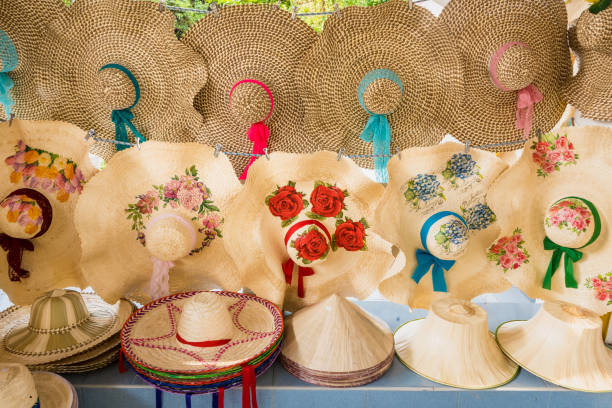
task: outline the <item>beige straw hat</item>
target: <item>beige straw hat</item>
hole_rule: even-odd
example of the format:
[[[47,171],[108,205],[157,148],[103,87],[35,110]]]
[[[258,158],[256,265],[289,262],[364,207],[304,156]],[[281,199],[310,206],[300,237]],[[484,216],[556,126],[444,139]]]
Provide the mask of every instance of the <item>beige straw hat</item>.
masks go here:
[[[376,212],[376,231],[399,247],[407,257],[403,271],[382,282],[379,287],[380,292],[390,301],[427,309],[434,299],[447,296],[468,300],[481,293],[502,291],[511,287],[501,272],[493,273],[486,257],[486,250],[493,239],[499,235],[499,229],[495,214],[488,206],[487,192],[492,182],[508,166],[492,153],[472,148],[466,155],[464,146],[458,143],[449,142],[436,146],[410,149],[391,159],[388,168],[390,179]]]
[[[240,187],[229,160],[225,156],[215,157],[214,148],[194,143],[179,144],[151,141],[142,144],[140,149],[132,148],[118,153],[87,186],[77,206],[75,218],[83,250],[81,265],[87,281],[100,296],[108,302],[114,302],[123,296],[142,301],[189,289],[208,289],[221,287],[236,290],[241,287],[236,269],[223,244],[226,232],[227,208],[230,200]]]
[[[0,405],[4,408],[29,408],[40,402],[34,379],[27,367],[21,364],[13,363],[6,363],[0,363]]]
[[[537,130],[547,131],[553,128],[564,112],[566,103],[561,94],[561,86],[571,76],[571,64],[566,32],[567,16],[564,0],[451,0],[439,17],[442,22],[447,24],[452,32],[455,46],[459,49],[464,66],[464,93],[449,132],[461,141],[470,140],[473,146],[516,141],[536,134]],[[487,148],[496,151],[515,150],[521,146],[516,144]]]
[[[68,381],[61,376],[50,372],[36,371],[31,373],[35,382],[41,404],[41,407],[74,408],[75,399],[78,405],[78,397],[74,388]]]
[[[497,240],[491,243],[488,253],[491,264],[488,274],[503,271],[506,279],[532,297],[547,300],[565,301],[589,309],[601,315],[612,310],[612,270],[609,259],[612,243],[609,230],[609,216],[612,212],[612,193],[608,187],[611,168],[610,157],[612,153],[612,129],[600,127],[568,127],[542,136],[541,143],[534,139],[527,142],[522,158],[495,182],[488,195],[489,204],[497,215],[501,233]],[[530,191],[534,194],[516,194],[515,191]]]
[[[591,1],[583,0],[564,0],[566,7],[568,18],[568,22],[570,25],[578,19],[584,10],[588,9],[591,4]]]
[[[193,131],[201,125],[202,117],[192,106],[194,96],[207,80],[207,68],[201,57],[179,42],[174,33],[174,14],[170,11],[160,12],[158,5],[147,1],[117,0],[78,0],[61,16],[54,20],[39,50],[39,59],[44,62],[35,74],[42,100],[49,108],[53,118],[68,121],[86,129],[94,129],[99,137],[115,139],[115,127],[110,117],[114,110],[133,115],[132,124],[146,139],[179,142],[194,141]],[[107,160],[115,151],[115,144],[97,143],[91,151]],[[100,69],[108,64],[119,64],[131,72],[140,88],[140,98],[133,107],[137,98],[134,84],[125,73],[117,69]]]
[[[233,215],[226,220],[226,247],[239,268],[243,285],[251,289],[256,294],[292,310],[315,303],[332,294],[364,298],[374,291],[389,269],[394,260],[390,244],[373,232],[372,225],[374,208],[384,190],[383,186],[370,180],[354,162],[347,158],[337,159],[337,154],[330,152],[319,152],[307,155],[301,155],[277,152],[269,155],[270,159],[258,160],[251,168],[243,191],[231,204],[227,211]]]
[[[79,265],[81,250],[73,220],[73,211],[84,184],[96,171],[90,162],[88,155],[88,146],[84,139],[86,133],[72,124],[47,121],[26,121],[14,120],[12,124],[0,123],[0,288],[7,293],[12,302],[21,305],[30,304],[39,296],[55,288],[86,286]]]
[[[442,138],[463,91],[461,66],[458,54],[454,49],[449,31],[427,10],[418,6],[411,9],[406,1],[392,0],[373,7],[351,6],[328,18],[319,39],[303,58],[296,75],[299,91],[306,105],[305,132],[315,142],[319,149],[337,150],[344,147],[349,154],[373,154],[373,144],[359,137],[371,116],[386,115],[391,129],[391,152],[409,147],[437,144]],[[362,166],[372,167],[372,158],[360,158],[355,161]],[[362,83],[368,73],[375,76]],[[365,86],[360,92],[360,84]]]

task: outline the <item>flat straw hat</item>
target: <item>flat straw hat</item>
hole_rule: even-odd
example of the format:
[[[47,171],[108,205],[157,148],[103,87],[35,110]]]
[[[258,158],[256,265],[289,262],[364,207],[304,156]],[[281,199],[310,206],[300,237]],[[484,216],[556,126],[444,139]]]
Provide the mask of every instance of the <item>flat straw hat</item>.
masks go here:
[[[251,289],[256,294],[292,310],[315,303],[332,294],[365,298],[372,292],[387,273],[394,260],[390,244],[371,231],[374,209],[384,190],[383,186],[370,180],[354,162],[345,158],[338,160],[335,153],[325,152],[303,155],[276,152],[271,154],[269,159],[258,160],[251,168],[243,190],[230,205],[227,212],[233,215],[226,220],[226,247],[239,268],[243,285]]]
[[[468,300],[479,294],[507,290],[510,286],[501,273],[491,273],[485,250],[500,232],[495,213],[488,207],[488,190],[492,182],[508,166],[492,153],[474,149],[466,153],[464,146],[458,143],[450,142],[436,146],[410,149],[391,159],[388,167],[390,179],[376,212],[376,231],[401,249],[407,258],[402,272],[383,281],[379,287],[381,294],[391,301],[427,309],[434,299],[447,296]]]
[[[211,145],[222,144],[223,148],[230,151],[263,153],[263,148],[267,146],[272,150],[288,152],[304,152],[313,151],[315,147],[310,138],[303,135],[302,124],[304,109],[301,99],[296,91],[297,83],[294,73],[302,55],[310,48],[316,38],[316,34],[306,23],[273,5],[238,5],[221,8],[216,14],[210,14],[199,21],[187,32],[182,41],[203,56],[210,69],[210,79],[197,95],[194,102],[195,107],[204,117],[204,126],[198,137],[198,141]],[[241,174],[252,160],[245,156],[232,156],[231,160],[237,173]]]
[[[86,287],[79,264],[81,250],[73,220],[74,207],[85,183],[96,171],[88,158],[88,145],[84,140],[85,132],[73,125],[61,122],[13,120],[12,124],[0,123],[0,288],[6,292],[14,304],[30,304],[37,298],[49,290],[71,286]]]
[[[53,22],[39,49],[39,59],[44,62],[35,74],[39,91],[53,118],[68,121],[86,129],[94,129],[98,136],[111,139],[120,134],[131,124],[146,139],[180,142],[193,141],[192,131],[200,126],[202,118],[192,105],[194,96],[207,80],[207,69],[201,57],[179,42],[174,33],[174,14],[169,11],[160,12],[156,3],[128,0],[79,0]],[[110,143],[97,143],[91,151],[107,160],[115,152],[115,145]],[[103,69],[107,64],[116,64],[126,69]],[[139,87],[139,99],[135,84]],[[127,72],[133,75],[132,80]]]
[[[451,29],[455,45],[459,50],[464,66],[464,94],[450,127],[450,134],[462,141],[470,140],[473,146],[516,141],[536,134],[537,129],[544,131],[551,130],[563,114],[566,104],[561,92],[562,85],[571,75],[571,64],[566,32],[567,14],[564,2],[560,0],[490,0],[484,2],[478,0],[451,0],[438,18]],[[491,146],[486,149],[497,151],[516,150],[520,145]]]
[[[35,371],[31,373],[35,382],[41,404],[41,407],[64,408],[72,408],[78,405],[78,397],[74,388],[68,381],[61,376],[50,372]]]
[[[600,127],[568,127],[542,136],[542,140],[532,139],[525,144],[525,151],[520,160],[494,183],[488,195],[489,204],[498,217],[500,236],[490,246],[487,255],[498,271],[503,271],[506,279],[532,297],[547,300],[568,302],[591,310],[599,314],[604,314],[612,310],[612,271],[608,256],[612,248],[608,218],[612,211],[612,196],[609,188],[610,158],[612,151],[612,129]],[[538,194],[513,194],[519,191],[532,191]],[[494,273],[494,268],[490,268],[488,273]]]
[[[140,149],[134,148],[119,152],[87,187],[77,206],[75,218],[83,250],[81,265],[87,281],[102,298],[109,302],[114,302],[122,297],[145,300],[188,289],[208,289],[221,287],[236,290],[241,287],[236,269],[223,244],[226,227],[224,223],[229,202],[240,186],[229,161],[225,156],[215,157],[214,148],[194,143],[176,144],[151,141],[141,145]]]
[[[408,2],[392,0],[373,7],[346,7],[338,14],[329,17],[319,39],[303,58],[296,75],[300,93],[306,106],[305,131],[319,149],[337,150],[344,147],[349,154],[380,154],[379,146],[384,145],[381,151],[436,144],[443,138],[449,121],[463,91],[461,64],[449,32],[429,11],[420,7],[409,7]],[[373,134],[368,131],[379,121],[390,131]],[[372,159],[361,158],[355,160],[359,165],[373,168]],[[376,168],[384,168],[384,163],[377,163]],[[389,132],[392,139],[383,142]]]

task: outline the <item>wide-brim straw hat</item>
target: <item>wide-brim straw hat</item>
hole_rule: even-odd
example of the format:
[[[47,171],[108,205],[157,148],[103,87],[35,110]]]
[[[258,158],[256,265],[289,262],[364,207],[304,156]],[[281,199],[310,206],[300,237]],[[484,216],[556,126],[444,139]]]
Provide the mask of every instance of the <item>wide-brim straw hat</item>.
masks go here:
[[[40,199],[49,203],[51,210],[40,212],[39,204],[31,205],[33,211],[5,206],[1,207],[0,232],[16,238],[28,238],[33,245],[34,251],[23,251],[21,267],[29,272],[29,277],[14,281],[8,275],[7,250],[0,250],[0,286],[7,294],[13,303],[23,305],[29,304],[49,290],[66,287],[87,287],[79,265],[81,249],[73,219],[75,205],[84,184],[96,172],[88,156],[88,145],[84,139],[86,132],[69,123],[46,121],[28,121],[14,120],[11,125],[7,122],[0,125],[0,200],[7,204],[5,198],[16,190],[30,189],[45,197]],[[41,221],[50,220],[49,228],[42,235],[33,237],[33,233],[27,233],[30,223],[35,227]]]
[[[233,215],[226,220],[226,247],[239,269],[243,285],[257,294],[289,310],[294,310],[317,302],[332,294],[364,298],[371,294],[388,271],[394,260],[391,250],[391,245],[373,231],[374,209],[384,190],[383,186],[369,179],[353,161],[346,158],[338,159],[335,153],[325,152],[303,155],[276,152],[258,160],[251,166],[248,177],[242,191],[231,204],[227,211]],[[293,247],[300,231],[317,228],[313,233],[326,242],[310,253],[312,262],[307,260],[300,264]],[[284,273],[283,265],[288,265],[288,274]],[[301,268],[293,268],[295,262]]]
[[[526,370],[549,382],[574,390],[592,392],[612,392],[612,350],[603,343],[602,336],[602,320],[595,313],[565,302],[544,302],[537,314],[528,321],[511,321],[501,324],[496,331],[497,342],[506,355]]]
[[[403,92],[391,92],[397,90],[391,82],[381,78],[371,85],[372,91],[364,93],[365,107],[394,107],[387,117],[392,131],[391,150],[436,144],[444,137],[447,125],[463,91],[461,64],[448,29],[427,10],[420,7],[410,7],[407,2],[395,0],[371,7],[349,6],[327,19],[319,39],[303,58],[296,75],[300,93],[306,106],[305,131],[320,149],[337,150],[344,147],[348,154],[372,154],[372,144],[359,139],[370,115],[360,104],[358,90],[361,81],[368,72],[379,69],[390,70],[398,76],[403,86]],[[356,162],[361,166],[372,167],[372,159],[357,158]],[[373,85],[379,81],[378,89]]]
[[[609,188],[610,158],[612,151],[612,130],[604,127],[568,127],[542,136],[541,142],[534,138],[526,143],[522,157],[513,167],[497,179],[488,194],[489,204],[496,214],[500,228],[500,234],[487,251],[491,261],[489,272],[504,271],[504,277],[531,297],[554,301],[565,301],[602,314],[612,311],[612,290],[609,283],[612,279],[608,254],[612,248],[609,229],[610,223],[608,218],[612,211],[612,196]],[[543,288],[547,275],[550,277],[550,289]],[[514,194],[518,190],[537,192],[537,194]],[[561,199],[560,206],[573,203],[567,211],[556,205]],[[552,243],[546,244],[551,249],[544,249],[546,235]],[[599,235],[594,234],[599,223],[600,227]],[[571,286],[572,275],[576,287]],[[556,244],[565,245],[555,250]],[[554,265],[553,258],[560,262]]]
[[[534,85],[544,98],[533,105],[531,135],[535,136],[538,129],[545,131],[552,129],[563,114],[566,104],[561,92],[562,85],[571,75],[571,63],[566,31],[567,25],[567,13],[563,0],[490,0],[485,2],[477,0],[451,0],[438,17],[451,29],[454,45],[459,50],[464,67],[464,93],[449,130],[452,135],[462,141],[470,140],[473,146],[518,141],[523,138],[524,129],[516,129],[518,89]],[[493,56],[503,45],[519,41],[524,47],[512,46],[500,56],[496,76],[507,90],[502,90],[494,84],[489,71]],[[520,143],[486,147],[489,151],[508,151],[520,148]]]
[[[132,124],[146,139],[179,142],[195,141],[193,133],[201,124],[203,118],[193,107],[193,98],[207,80],[207,69],[203,59],[177,39],[174,32],[175,16],[170,10],[160,12],[158,4],[127,0],[79,0],[52,22],[38,51],[41,65],[36,74],[38,90],[52,118],[68,121],[86,129],[94,129],[99,138],[115,139],[115,127],[111,119],[111,111],[129,108],[135,101],[134,86],[125,74],[115,69],[98,71],[108,64],[118,64],[128,69],[134,76],[140,87],[140,101],[130,110],[133,115]],[[107,160],[115,151],[115,144],[98,142],[91,151]]]
[[[31,372],[24,365],[16,363],[2,363],[0,366],[0,405],[4,408],[29,408],[33,406],[37,406],[55,408],[69,408],[73,407],[77,398],[76,392],[69,382],[63,378],[52,373],[44,372]]]
[[[252,123],[262,121],[269,129],[268,147],[271,151],[302,152],[314,151],[315,146],[311,139],[303,135],[302,126],[304,107],[296,89],[295,71],[303,55],[311,46],[317,38],[316,34],[306,23],[274,5],[236,5],[225,7],[203,18],[187,31],[182,41],[200,54],[208,65],[210,80],[200,89],[193,106],[204,116],[204,124],[197,141],[211,145],[222,144],[224,150],[238,152],[251,152],[253,142],[247,136],[247,131]],[[243,88],[242,95],[233,95],[230,107],[230,91],[241,80],[255,80],[265,85],[271,94],[273,104],[263,88],[255,83],[239,84],[232,94],[237,94]],[[242,173],[249,160],[247,156],[232,156],[231,160],[238,174]]]
[[[471,148],[466,155],[464,146],[454,141],[435,146],[410,149],[391,159],[388,164],[389,182],[376,212],[376,231],[402,250],[406,258],[402,272],[383,281],[378,288],[381,294],[391,301],[427,310],[434,299],[447,296],[468,300],[482,293],[499,292],[507,289],[511,286],[504,278],[502,273],[492,273],[486,254],[486,249],[499,233],[498,219],[488,206],[488,190],[494,180],[507,168],[507,164],[492,153]],[[417,282],[412,277],[418,265],[417,251],[425,248],[434,251],[435,247],[423,248],[420,236],[423,226],[430,218],[447,211],[460,215],[467,224],[467,247],[462,243],[462,255],[455,258],[455,264],[443,274],[448,292],[435,291],[431,270]],[[449,255],[454,251],[449,245]],[[434,232],[435,223],[429,231]]]

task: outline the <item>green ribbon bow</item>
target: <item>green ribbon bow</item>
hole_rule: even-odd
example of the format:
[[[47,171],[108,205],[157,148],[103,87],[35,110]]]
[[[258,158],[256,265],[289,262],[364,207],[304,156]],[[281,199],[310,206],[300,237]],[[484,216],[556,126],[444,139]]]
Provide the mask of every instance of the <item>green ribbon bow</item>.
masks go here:
[[[602,11],[609,7],[611,2],[610,0],[600,0],[598,1],[593,3],[589,8],[590,13],[595,14],[597,14]]]

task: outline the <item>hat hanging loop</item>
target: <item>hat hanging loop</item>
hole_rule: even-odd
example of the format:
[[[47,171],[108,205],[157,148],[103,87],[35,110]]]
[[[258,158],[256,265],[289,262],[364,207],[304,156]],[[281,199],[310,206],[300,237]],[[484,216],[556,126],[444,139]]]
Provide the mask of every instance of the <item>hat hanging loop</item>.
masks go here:
[[[166,5],[166,0],[159,0],[159,9],[160,13],[165,11]]]
[[[222,149],[222,145],[221,144],[217,144],[215,148],[214,157],[217,158]]]
[[[10,120],[12,112],[11,111],[14,105],[14,101],[11,94],[14,84],[13,80],[9,77],[8,72],[12,71],[17,68],[18,62],[18,54],[15,46],[9,37],[4,31],[0,30],[0,60],[2,64],[2,69],[0,72],[0,104],[2,104],[5,112],[6,118]]]

